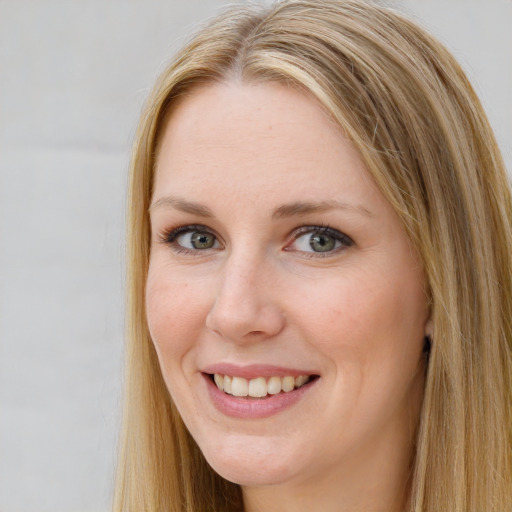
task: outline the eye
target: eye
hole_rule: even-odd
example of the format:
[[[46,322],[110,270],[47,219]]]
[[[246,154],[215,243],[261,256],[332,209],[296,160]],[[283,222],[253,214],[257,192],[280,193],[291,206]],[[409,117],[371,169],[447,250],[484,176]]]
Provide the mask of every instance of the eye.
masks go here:
[[[212,233],[197,231],[192,232],[187,232],[180,235],[176,238],[176,242],[183,247],[189,249],[193,249],[200,250],[214,248],[216,244],[219,245],[215,237]]]
[[[287,247],[287,250],[293,250],[310,253],[326,253],[335,252],[340,249],[353,245],[353,241],[346,235],[334,229],[323,226],[311,226],[302,228],[296,233],[296,237],[291,245]]]
[[[171,231],[162,238],[164,242],[172,246],[175,250],[196,251],[219,248],[220,244],[215,234],[213,233],[203,226],[181,226]]]

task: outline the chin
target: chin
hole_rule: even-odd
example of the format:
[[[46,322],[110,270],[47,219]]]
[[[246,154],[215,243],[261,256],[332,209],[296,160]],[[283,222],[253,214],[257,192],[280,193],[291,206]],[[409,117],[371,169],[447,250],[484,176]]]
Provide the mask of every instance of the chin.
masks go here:
[[[257,486],[278,485],[293,477],[292,464],[287,461],[285,456],[279,456],[279,452],[263,447],[254,447],[248,451],[247,446],[253,440],[238,440],[234,443],[224,443],[221,447],[217,446],[204,450],[200,447],[207,461],[214,471],[227,480],[243,486]]]
[[[253,462],[244,464],[236,463],[238,464],[219,464],[211,465],[215,472],[227,480],[238,485],[248,487],[253,487],[279,485],[285,482],[289,479],[289,474],[285,468],[262,468]]]

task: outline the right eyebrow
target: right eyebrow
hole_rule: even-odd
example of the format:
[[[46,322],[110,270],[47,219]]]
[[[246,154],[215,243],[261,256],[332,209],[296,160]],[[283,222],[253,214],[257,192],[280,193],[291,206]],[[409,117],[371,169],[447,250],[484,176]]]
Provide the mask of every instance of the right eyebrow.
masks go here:
[[[201,204],[183,199],[178,197],[169,196],[165,196],[158,199],[151,204],[148,211],[150,212],[155,210],[169,207],[183,212],[200,216],[206,218],[212,218],[214,215],[211,209]]]

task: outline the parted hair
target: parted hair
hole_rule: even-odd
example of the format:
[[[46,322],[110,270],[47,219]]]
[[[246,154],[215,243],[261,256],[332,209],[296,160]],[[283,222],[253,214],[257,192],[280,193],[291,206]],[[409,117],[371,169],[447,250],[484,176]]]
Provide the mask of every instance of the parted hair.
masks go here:
[[[152,192],[155,159],[163,126],[179,98],[203,84],[231,81],[246,83],[277,82],[301,89],[317,100],[358,150],[375,181],[398,214],[422,262],[427,279],[433,331],[421,416],[415,439],[408,512],[503,512],[512,509],[512,203],[509,180],[489,122],[466,76],[450,52],[415,23],[389,8],[361,0],[282,0],[269,7],[243,5],[231,8],[206,25],[177,55],[158,80],[142,114],[133,148],[128,211],[128,310],[125,404],[114,505],[115,512],[230,512],[243,510],[240,487],[222,478],[211,469],[185,427],[165,387],[147,325],[144,297],[150,247],[149,208]]]

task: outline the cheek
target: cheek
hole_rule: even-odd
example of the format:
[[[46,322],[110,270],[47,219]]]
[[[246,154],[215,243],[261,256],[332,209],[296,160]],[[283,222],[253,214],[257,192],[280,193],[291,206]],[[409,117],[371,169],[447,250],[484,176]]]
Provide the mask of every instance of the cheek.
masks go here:
[[[427,315],[426,299],[421,286],[422,281],[417,275],[401,277],[398,272],[393,279],[384,277],[378,272],[355,272],[350,274],[340,274],[325,281],[320,280],[313,286],[295,290],[293,296],[299,298],[296,303],[297,307],[295,314],[311,343],[337,361],[338,365],[377,366],[401,364],[406,358],[413,367],[422,347],[424,326]],[[305,287],[306,281],[299,285]]]
[[[208,310],[207,298],[198,293],[197,287],[188,281],[172,278],[173,273],[161,272],[156,268],[150,266],[146,288],[146,307],[149,330],[160,359],[164,355],[166,365],[186,351],[197,337]]]
[[[350,347],[355,348],[361,345],[361,340],[372,341],[368,336],[369,331],[376,325],[382,323],[386,316],[384,302],[380,297],[381,293],[373,286],[367,286],[365,282],[360,275],[339,274],[330,276],[326,279],[318,279],[313,284],[311,280],[304,280],[298,283],[292,294],[295,311],[294,316],[308,333],[310,340],[320,347],[324,346],[330,351],[343,351]]]

